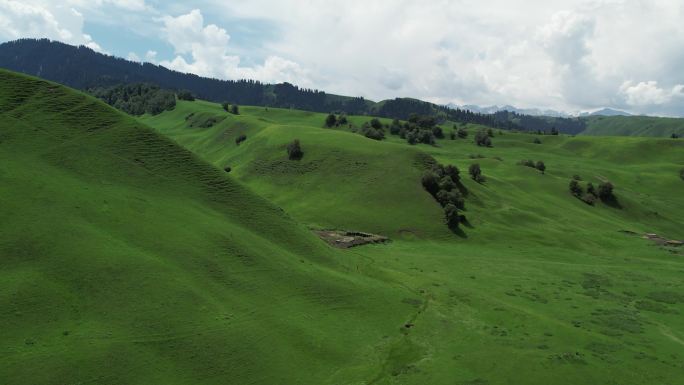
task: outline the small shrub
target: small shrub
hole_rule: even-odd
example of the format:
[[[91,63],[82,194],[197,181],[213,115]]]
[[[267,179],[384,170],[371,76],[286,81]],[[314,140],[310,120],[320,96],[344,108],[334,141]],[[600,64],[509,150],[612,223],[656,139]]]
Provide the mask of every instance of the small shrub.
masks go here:
[[[582,179],[580,175],[574,174],[576,175],[573,175],[572,179],[577,181],[581,181]]]
[[[302,152],[300,141],[296,138],[292,143],[288,144],[287,147],[288,158],[291,160],[300,160],[303,156],[303,150]]]
[[[230,113],[234,115],[239,115],[239,106],[236,104],[232,104],[230,108]]]
[[[583,191],[579,183],[576,179],[572,179],[569,184],[569,189],[572,195],[579,198],[581,196],[582,196]]]
[[[680,171],[680,177],[683,181],[684,179],[684,169],[683,167]]]
[[[469,158],[472,159],[481,159],[485,158],[485,156],[481,154],[469,154]]]
[[[335,115],[333,114],[329,114],[326,118],[325,122],[325,126],[329,128],[330,128],[336,125],[337,121],[337,119]]]
[[[597,199],[598,198],[594,195],[590,193],[586,193],[581,199],[582,199],[582,201],[588,204],[593,206],[595,203]]]
[[[458,183],[460,180],[460,171],[456,166],[452,165],[447,165],[444,169],[444,175],[449,176],[452,180],[454,183]]]
[[[461,217],[459,214],[458,208],[452,204],[447,204],[444,208],[445,219],[447,224],[450,229],[457,229],[461,221]]]
[[[390,126],[390,133],[393,135],[398,135],[401,133],[402,127],[400,122],[398,119],[394,119]]]
[[[436,126],[432,128],[432,132],[435,138],[442,139],[444,138],[444,134],[442,128],[438,126]]]
[[[533,143],[536,144],[542,144],[541,140],[538,138],[534,138]]]
[[[222,108],[227,112],[230,112],[230,103],[226,102],[222,102],[224,103],[221,103]]]
[[[476,133],[475,138],[475,142],[477,146],[490,147],[492,146],[491,138],[486,131],[482,130]]]
[[[523,160],[519,162],[519,164],[528,167],[533,168],[537,167],[535,165],[535,162],[532,160]]]
[[[483,182],[485,179],[483,175],[482,174],[480,165],[477,163],[475,163],[470,165],[469,169],[469,173],[472,179],[479,183]]]
[[[240,134],[235,140],[236,145],[238,145],[238,146],[247,139],[247,136],[244,134]]]
[[[428,191],[431,195],[436,196],[440,188],[439,183],[440,180],[438,175],[433,171],[429,170],[424,173],[422,177],[421,182],[426,191]]]
[[[233,169],[229,166],[225,166],[224,169],[224,170],[226,173],[230,173],[232,170]]]
[[[494,136],[494,132],[490,127],[487,131],[487,136],[489,136],[491,138],[495,137]]]
[[[337,122],[338,125],[347,125],[348,123],[348,119],[346,115],[345,114],[341,114],[338,119]]]
[[[381,122],[379,119],[375,118],[372,118],[370,122],[370,126],[374,129],[378,130],[382,130],[383,127]]]
[[[587,185],[587,193],[592,195],[595,197],[599,196],[598,195],[594,186],[590,181]]]
[[[599,184],[598,191],[598,196],[601,200],[605,202],[614,201],[615,197],[613,193],[614,185],[610,182],[606,181]]]
[[[451,140],[455,140],[457,136],[457,135],[455,131],[451,131],[450,134],[450,138]]]
[[[459,128],[457,133],[459,138],[463,139],[467,138],[468,134],[467,130],[463,128]]]
[[[536,169],[540,171],[543,175],[545,173],[546,167],[543,161],[537,161],[536,166],[535,164]]]

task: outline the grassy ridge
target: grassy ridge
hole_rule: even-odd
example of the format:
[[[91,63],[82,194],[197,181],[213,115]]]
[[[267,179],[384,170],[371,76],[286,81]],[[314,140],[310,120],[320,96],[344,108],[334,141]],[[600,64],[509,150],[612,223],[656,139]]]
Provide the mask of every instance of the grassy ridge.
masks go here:
[[[89,97],[53,84],[3,71],[0,75],[0,163],[0,218],[0,325],[0,381],[4,384],[125,383],[133,384],[264,383],[323,383],[338,366],[347,366],[359,351],[373,352],[376,344],[399,335],[395,330],[414,310],[402,301],[407,292],[356,272],[367,261],[332,250],[275,207],[250,192],[198,158],[140,124]],[[376,363],[351,371],[363,377],[374,375]],[[368,275],[380,274],[368,268]]]
[[[637,236],[619,231],[655,232],[674,239],[684,238],[682,222],[684,203],[677,192],[684,188],[678,172],[684,165],[682,140],[639,138],[596,138],[503,133],[495,136],[493,148],[475,147],[472,138],[478,126],[470,126],[467,140],[440,140],[437,146],[410,146],[396,136],[379,143],[346,131],[321,128],[326,115],[298,111],[243,107],[240,116],[225,115],[216,104],[180,102],[175,111],[141,119],[219,167],[231,165],[233,175],[264,197],[276,202],[290,215],[308,225],[375,231],[390,235],[395,241],[388,245],[365,247],[348,252],[365,258],[399,284],[415,293],[405,299],[416,311],[402,340],[384,344],[384,361],[378,373],[365,383],[501,384],[506,383],[544,384],[609,383],[630,384],[681,383],[684,339],[684,287],[679,276],[684,269],[681,252],[669,252]],[[420,153],[459,167],[469,192],[466,214],[473,227],[464,227],[461,235],[446,232],[440,208],[420,187]],[[619,208],[600,203],[593,208],[568,194],[568,182],[575,173],[596,184],[607,179],[616,185]],[[284,144],[296,137],[301,139],[305,154],[301,163],[286,161]],[[224,119],[211,128],[190,128],[184,118],[192,113]],[[463,175],[472,162],[480,162],[488,181],[477,184]],[[516,164],[522,159],[545,160],[547,174]],[[348,368],[340,368],[330,383],[354,383]],[[369,167],[335,167],[346,159],[362,159]],[[249,139],[237,147],[233,140],[242,133]],[[367,191],[369,198],[359,195],[347,201],[347,194]],[[357,358],[352,368],[364,366],[364,356]],[[350,117],[357,126],[370,118]],[[379,200],[373,194],[387,186]],[[386,217],[398,207],[402,213]]]
[[[611,117],[601,116],[583,118],[587,123],[587,127],[580,135],[601,136],[609,136],[613,135],[626,136],[659,137],[669,137],[673,134],[677,134],[680,137],[684,137],[684,119],[680,118],[649,117],[645,116],[615,116]]]

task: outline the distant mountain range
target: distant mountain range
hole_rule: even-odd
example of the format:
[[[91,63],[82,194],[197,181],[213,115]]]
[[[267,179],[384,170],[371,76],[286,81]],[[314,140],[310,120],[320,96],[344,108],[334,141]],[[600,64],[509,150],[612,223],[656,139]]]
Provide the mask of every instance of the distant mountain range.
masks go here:
[[[447,106],[453,108],[458,108],[478,113],[488,114],[492,114],[503,111],[507,111],[514,112],[519,114],[535,116],[560,117],[567,118],[575,117],[598,116],[632,116],[632,114],[624,111],[608,108],[604,108],[594,111],[574,113],[563,112],[551,109],[525,108],[518,108],[510,105],[498,106],[494,105],[492,106],[464,105],[459,105],[451,103]]]

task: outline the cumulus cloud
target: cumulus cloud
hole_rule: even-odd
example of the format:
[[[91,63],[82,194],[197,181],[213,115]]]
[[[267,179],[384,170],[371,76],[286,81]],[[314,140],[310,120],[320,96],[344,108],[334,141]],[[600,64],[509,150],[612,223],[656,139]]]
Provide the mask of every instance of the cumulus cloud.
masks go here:
[[[164,60],[159,63],[169,68],[184,72],[189,72],[204,76],[227,79],[251,78],[267,82],[294,82],[304,86],[311,85],[306,73],[296,62],[274,55],[266,58],[263,64],[250,67],[240,66],[240,57],[229,53],[229,47],[230,37],[226,30],[214,24],[205,25],[203,15],[199,9],[194,9],[188,13],[176,17],[168,16],[163,17],[163,30],[167,42],[172,45],[177,56],[171,60]],[[192,60],[185,59],[188,55]]]
[[[678,84],[669,89],[660,88],[657,81],[648,81],[635,84],[631,81],[627,81],[621,86],[620,91],[625,98],[626,103],[631,106],[639,106],[662,105],[671,103],[675,99],[679,99],[684,98],[684,84]]]
[[[56,7],[50,7],[48,4],[9,0],[0,0],[0,40],[14,40],[20,38],[49,38],[77,45],[85,45],[98,51],[102,51],[101,47],[87,34],[83,32],[84,19],[82,14],[74,8]]]

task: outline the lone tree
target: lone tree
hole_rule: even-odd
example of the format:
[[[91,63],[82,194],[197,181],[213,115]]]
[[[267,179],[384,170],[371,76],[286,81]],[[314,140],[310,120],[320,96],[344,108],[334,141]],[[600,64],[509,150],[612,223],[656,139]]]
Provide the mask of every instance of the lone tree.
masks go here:
[[[608,181],[599,184],[598,191],[598,196],[602,201],[606,202],[615,200],[615,195],[614,197],[613,191],[614,187],[612,183]]]
[[[546,173],[545,172],[546,167],[543,161],[537,161],[536,166],[535,166],[537,170],[541,171],[542,174]]]
[[[454,230],[458,228],[461,221],[461,217],[460,217],[458,209],[454,204],[447,203],[444,208],[445,219],[447,224],[450,229]]]
[[[303,151],[302,151],[299,139],[295,139],[292,143],[288,144],[287,148],[288,158],[291,160],[300,160],[303,156]]]
[[[475,138],[475,142],[477,146],[491,147],[492,145],[491,139],[487,132],[483,130],[476,132]]]
[[[333,114],[329,114],[326,118],[325,123],[326,127],[330,128],[334,126],[337,122],[337,119],[335,115]]]
[[[569,184],[569,189],[572,194],[576,197],[580,197],[582,195],[583,191],[579,183],[576,179],[572,179]]]
[[[239,106],[236,104],[232,104],[230,108],[230,113],[231,113],[235,115],[239,115]]]
[[[479,183],[484,181],[484,177],[483,177],[479,163],[475,163],[470,165],[469,169],[469,173],[472,179]]]

